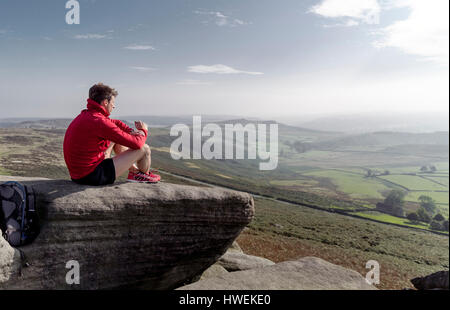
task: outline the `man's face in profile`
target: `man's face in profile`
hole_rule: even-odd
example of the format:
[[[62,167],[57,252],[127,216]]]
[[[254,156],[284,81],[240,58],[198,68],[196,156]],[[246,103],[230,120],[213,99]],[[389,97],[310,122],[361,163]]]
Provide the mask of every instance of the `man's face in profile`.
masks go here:
[[[109,114],[110,112],[110,115],[112,111],[115,107],[115,96],[112,96],[111,98],[106,105],[106,107],[105,107]]]

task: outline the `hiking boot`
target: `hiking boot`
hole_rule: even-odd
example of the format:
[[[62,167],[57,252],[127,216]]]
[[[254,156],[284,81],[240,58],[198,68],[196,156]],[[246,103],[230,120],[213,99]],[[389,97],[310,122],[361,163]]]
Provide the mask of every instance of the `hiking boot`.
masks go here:
[[[130,171],[128,175],[127,181],[129,182],[144,183],[155,183],[159,182],[160,178],[160,177],[161,176],[150,173],[151,174],[146,174],[142,172],[135,173]]]
[[[156,180],[156,182],[159,182],[161,180],[161,176],[153,173],[152,171],[148,171],[150,172],[147,174],[145,174],[154,180]]]

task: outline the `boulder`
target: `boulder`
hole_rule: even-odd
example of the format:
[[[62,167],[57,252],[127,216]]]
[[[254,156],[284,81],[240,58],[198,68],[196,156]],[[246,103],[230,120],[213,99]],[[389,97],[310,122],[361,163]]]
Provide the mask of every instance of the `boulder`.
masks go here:
[[[41,233],[32,244],[21,247],[29,266],[20,269],[22,262],[19,253],[2,240],[0,244],[0,289],[102,289],[125,288],[172,289],[186,283],[199,276],[222,256],[254,216],[254,204],[252,196],[246,193],[210,187],[196,187],[163,183],[155,184],[125,183],[99,187],[81,186],[67,180],[56,180],[0,176],[0,182],[15,180],[33,187],[37,193],[37,205],[42,219]],[[80,284],[66,284],[66,275],[74,275],[73,260],[79,264]]]
[[[7,281],[18,272],[20,272],[21,262],[20,254],[18,250],[11,247],[7,241],[2,237],[2,232],[0,229],[0,283],[3,283]]]
[[[295,261],[287,261],[268,266],[242,271],[231,272],[227,274],[203,280],[178,288],[178,290],[286,290],[372,290],[377,289],[373,286],[368,284],[365,279],[358,272],[336,265],[315,257],[305,257]]]
[[[441,271],[434,273],[424,277],[418,277],[411,280],[411,282],[414,286],[416,289],[420,290],[439,289],[443,289],[448,290],[449,288],[449,271]]]
[[[204,271],[200,278],[200,280],[209,279],[207,278],[212,278],[223,275],[228,274],[228,271],[218,263],[216,263],[214,264]]]
[[[245,270],[261,267],[267,266],[274,265],[274,262],[264,258],[245,254],[241,252],[232,249],[229,250],[219,259],[218,264],[225,268],[229,272]]]
[[[236,241],[234,241],[228,250],[229,251],[235,251],[240,253],[244,253],[240,246],[239,245]]]

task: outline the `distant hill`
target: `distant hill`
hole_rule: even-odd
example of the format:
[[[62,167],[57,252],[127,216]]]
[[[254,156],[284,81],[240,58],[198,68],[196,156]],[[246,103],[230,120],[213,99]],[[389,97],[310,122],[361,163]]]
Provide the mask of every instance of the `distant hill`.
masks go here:
[[[449,125],[449,120],[448,113],[439,113],[435,112],[423,113],[370,113],[349,115],[331,116],[318,116],[315,118],[307,120],[302,120],[302,116],[281,118],[280,121],[297,126],[326,131],[335,131],[349,133],[363,133],[381,131],[409,132],[418,133],[425,132],[448,131]]]
[[[170,116],[156,116],[142,115],[140,116],[121,116],[117,117],[118,119],[125,120],[132,123],[136,120],[140,120],[145,122],[151,127],[166,127],[171,126],[177,124],[181,124],[192,125],[193,117],[192,115]],[[215,122],[225,121],[227,120],[240,118],[238,116],[228,115],[202,115],[202,123]]]
[[[44,129],[66,129],[72,120],[73,119],[38,119],[20,120],[22,119],[16,120],[9,120],[0,120],[0,128],[21,128]]]
[[[300,131],[304,132],[323,133],[331,133],[319,130],[305,128],[288,125],[278,122],[275,120],[253,120],[242,118],[239,119],[232,119],[216,122],[218,125],[231,124],[241,124],[245,126],[245,125],[250,123],[253,124],[273,124],[277,123],[279,127],[279,129],[286,130]],[[203,121],[202,119],[202,122],[207,123]]]
[[[436,157],[449,158],[449,145],[430,144],[424,145],[417,144],[413,145],[405,144],[406,145],[401,145],[389,147],[384,149],[383,152],[388,153],[399,154],[403,154],[408,155],[413,154],[417,156],[432,156]]]
[[[42,118],[4,118],[0,120],[0,128],[27,128],[42,129],[47,128],[52,129],[66,129],[72,120],[73,119],[59,118],[52,119]],[[192,124],[192,115],[170,116],[153,116],[149,115],[131,116],[119,116],[113,115],[112,118],[119,119],[130,125],[134,125],[134,120],[140,120],[145,122],[151,127],[167,127],[178,123],[190,125]],[[239,118],[239,116],[227,115],[202,115],[202,123],[213,122],[218,122],[226,120]]]
[[[356,135],[351,135],[340,138],[322,142],[320,146],[331,148],[360,146],[385,146],[408,145],[449,145],[449,132],[421,133],[384,132],[374,132],[376,133],[371,133]]]

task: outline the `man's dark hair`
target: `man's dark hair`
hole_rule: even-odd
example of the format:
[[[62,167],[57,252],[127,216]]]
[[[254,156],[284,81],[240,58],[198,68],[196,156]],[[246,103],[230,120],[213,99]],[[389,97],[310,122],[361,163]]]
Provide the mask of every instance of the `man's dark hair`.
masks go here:
[[[116,90],[102,83],[100,83],[93,85],[89,90],[89,98],[100,104],[104,100],[111,100],[112,96],[117,97],[118,93]]]

